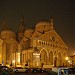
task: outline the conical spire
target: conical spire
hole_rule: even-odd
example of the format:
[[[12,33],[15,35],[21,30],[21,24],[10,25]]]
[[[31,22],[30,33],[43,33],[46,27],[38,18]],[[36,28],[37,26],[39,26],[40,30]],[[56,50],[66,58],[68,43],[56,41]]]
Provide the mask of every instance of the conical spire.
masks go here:
[[[24,32],[25,28],[24,26],[25,26],[24,18],[25,17],[21,16],[21,22],[19,28],[19,32]]]
[[[53,16],[52,17],[51,15],[50,20],[51,25],[53,25],[54,21]]]

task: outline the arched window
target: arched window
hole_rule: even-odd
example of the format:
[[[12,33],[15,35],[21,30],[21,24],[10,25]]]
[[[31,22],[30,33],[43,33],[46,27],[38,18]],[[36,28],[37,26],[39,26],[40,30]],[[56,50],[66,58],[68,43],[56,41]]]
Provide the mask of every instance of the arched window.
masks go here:
[[[53,53],[54,52],[50,51],[49,56],[49,61],[52,66],[53,64]]]
[[[58,56],[58,60],[59,66],[63,66],[61,64],[62,57],[61,59],[61,53],[59,51]]]
[[[44,50],[42,50],[40,55],[41,59],[41,62],[44,62],[45,65],[47,62],[47,52]]]

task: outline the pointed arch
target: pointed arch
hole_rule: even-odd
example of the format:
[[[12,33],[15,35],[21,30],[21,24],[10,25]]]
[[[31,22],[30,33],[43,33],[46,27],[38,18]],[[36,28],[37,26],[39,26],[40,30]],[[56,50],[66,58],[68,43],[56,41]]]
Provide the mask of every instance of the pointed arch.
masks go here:
[[[48,51],[44,48],[43,47],[40,51],[41,54],[42,50],[46,51],[46,52],[48,55]]]
[[[54,67],[58,66],[57,65],[57,57],[54,57]]]
[[[40,55],[41,63],[46,64],[47,64],[47,51],[44,49],[43,48],[40,52]]]
[[[67,53],[65,52],[63,52],[63,66],[66,66],[66,61]]]
[[[61,66],[62,56],[61,58],[61,53],[59,51],[58,56],[58,60],[59,66]]]
[[[55,50],[54,54],[55,58],[57,56],[57,52]]]
[[[53,52],[51,50],[49,53],[49,59],[50,65],[53,65]]]

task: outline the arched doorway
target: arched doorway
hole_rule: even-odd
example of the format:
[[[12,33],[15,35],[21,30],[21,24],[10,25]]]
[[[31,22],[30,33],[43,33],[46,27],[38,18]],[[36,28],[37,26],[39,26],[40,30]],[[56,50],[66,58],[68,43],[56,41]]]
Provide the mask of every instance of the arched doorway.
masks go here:
[[[53,52],[51,50],[49,54],[49,59],[50,65],[53,65]]]
[[[54,55],[54,67],[58,66],[57,65],[57,52],[55,50]]]
[[[47,64],[47,52],[44,50],[42,50],[40,54],[41,64],[44,63],[42,64]]]
[[[63,66],[66,66],[67,65],[66,61],[67,53],[65,51],[63,54]]]
[[[57,57],[54,57],[54,67],[58,66],[57,65]]]
[[[59,51],[58,56],[58,64],[59,62],[58,66],[62,66],[61,62],[62,58],[61,57],[61,53]]]

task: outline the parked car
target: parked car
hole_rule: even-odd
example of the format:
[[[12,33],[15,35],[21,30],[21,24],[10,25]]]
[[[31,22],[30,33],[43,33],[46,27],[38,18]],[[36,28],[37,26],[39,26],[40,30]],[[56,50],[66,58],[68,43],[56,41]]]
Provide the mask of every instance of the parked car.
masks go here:
[[[38,69],[39,73],[43,73],[48,72],[44,69],[40,68]]]
[[[74,74],[75,75],[75,68],[69,68],[68,70],[69,74]]]
[[[15,72],[25,72],[27,70],[24,68],[20,67],[16,67],[12,70]]]
[[[34,68],[30,71],[33,73],[46,73],[47,71],[45,69],[39,68]]]
[[[9,69],[9,67],[5,66],[0,66],[0,70],[3,70],[8,71]]]
[[[39,73],[38,68],[33,68],[32,71],[32,73]]]

